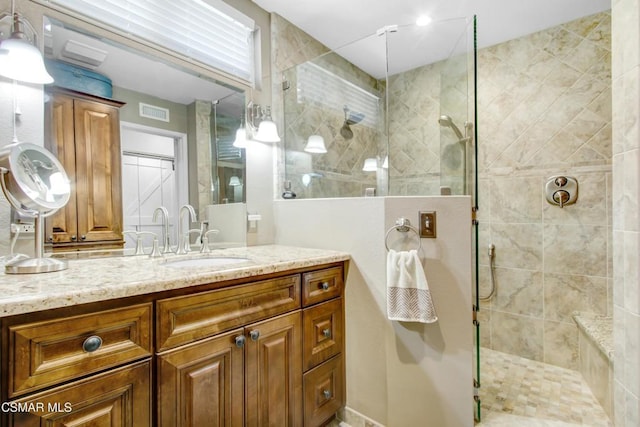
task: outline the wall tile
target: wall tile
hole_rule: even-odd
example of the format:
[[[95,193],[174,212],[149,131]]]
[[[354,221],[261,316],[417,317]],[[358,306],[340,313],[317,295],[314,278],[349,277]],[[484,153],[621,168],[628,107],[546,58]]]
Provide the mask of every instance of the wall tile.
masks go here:
[[[607,312],[607,282],[606,278],[602,278],[587,276],[545,273],[544,278],[544,291],[545,319],[573,323],[572,314],[575,311],[581,311],[605,315]]]
[[[526,316],[521,316],[497,311],[493,311],[491,315],[491,341],[493,349],[512,354],[516,354],[526,358],[539,361],[543,361],[543,343],[544,321]]]
[[[544,272],[606,277],[607,271],[606,247],[607,243],[607,226],[573,225],[567,224],[563,225],[544,225]]]
[[[579,362],[578,339],[578,332],[574,324],[570,323],[547,321],[544,324],[544,362],[570,369],[578,369]]]

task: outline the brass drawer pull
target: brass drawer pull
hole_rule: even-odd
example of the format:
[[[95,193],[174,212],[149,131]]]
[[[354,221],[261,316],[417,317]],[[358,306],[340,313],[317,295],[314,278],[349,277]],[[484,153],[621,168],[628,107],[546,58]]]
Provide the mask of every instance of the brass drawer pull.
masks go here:
[[[85,339],[82,345],[83,351],[90,353],[97,351],[102,346],[103,342],[102,338],[96,335],[94,335]]]

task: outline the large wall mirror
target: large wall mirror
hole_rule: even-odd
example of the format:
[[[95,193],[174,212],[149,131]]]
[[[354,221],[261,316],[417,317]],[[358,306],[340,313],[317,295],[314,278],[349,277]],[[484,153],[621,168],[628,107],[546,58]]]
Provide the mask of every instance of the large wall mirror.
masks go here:
[[[51,102],[51,97],[60,87],[82,92],[85,85],[86,91],[124,103],[119,109],[119,127],[121,144],[122,204],[124,230],[151,231],[159,235],[163,232],[160,221],[153,219],[155,209],[163,205],[169,212],[171,242],[177,242],[176,231],[180,206],[188,203],[194,206],[198,214],[198,221],[207,221],[211,205],[245,203],[246,169],[244,149],[234,147],[233,142],[246,104],[244,90],[199,74],[153,56],[149,48],[144,52],[99,35],[102,31],[92,32],[91,26],[68,23],[47,15],[44,20],[45,56],[48,68],[55,78],[55,88],[45,88],[45,102]],[[107,79],[112,93],[102,93],[102,76]],[[133,239],[125,236],[127,247],[134,245]],[[50,115],[45,115],[45,121],[51,120]]]

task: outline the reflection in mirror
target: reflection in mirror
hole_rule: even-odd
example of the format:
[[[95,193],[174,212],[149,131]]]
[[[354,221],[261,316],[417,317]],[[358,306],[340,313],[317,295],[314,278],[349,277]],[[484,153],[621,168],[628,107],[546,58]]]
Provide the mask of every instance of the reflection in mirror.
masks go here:
[[[367,196],[374,195],[437,195],[445,186],[453,194],[466,194],[466,175],[472,171],[466,164],[473,152],[471,141],[467,139],[468,149],[450,129],[439,126],[439,116],[448,115],[465,131],[472,115],[472,95],[469,82],[473,72],[469,66],[472,50],[470,21],[464,18],[432,22],[429,26],[408,25],[385,27],[374,34],[287,70],[285,76],[290,89],[284,93],[286,143],[285,150],[286,172],[285,181],[290,181],[293,193],[302,198]],[[311,153],[304,148],[311,134],[323,137],[326,151]],[[364,111],[363,101],[367,99],[376,99],[378,110]]]
[[[231,146],[246,103],[244,93],[240,90],[193,73],[142,52],[93,34],[85,28],[81,29],[45,16],[45,53],[48,69],[55,74],[55,88],[46,88],[48,92],[67,92],[98,104],[103,99],[116,100],[124,104],[117,110],[119,132],[122,160],[121,164],[122,188],[112,187],[122,198],[120,231],[153,232],[163,241],[164,226],[154,213],[159,206],[167,208],[169,237],[173,245],[177,244],[178,213],[180,206],[189,203],[197,209],[198,222],[207,221],[207,206],[215,204],[245,202],[245,151]],[[122,247],[122,241],[101,241],[95,237],[101,230],[78,230],[60,248],[68,250]],[[118,212],[93,212],[90,222],[98,226],[116,223],[118,218],[107,218],[108,214],[117,216]],[[73,205],[76,212],[65,212],[65,227],[72,221],[84,222],[79,205]],[[144,238],[146,247],[151,245],[151,236],[127,234],[125,247],[135,247],[135,236]],[[56,244],[55,230],[47,239]],[[191,229],[201,224],[191,224]],[[192,234],[192,242],[198,238]]]

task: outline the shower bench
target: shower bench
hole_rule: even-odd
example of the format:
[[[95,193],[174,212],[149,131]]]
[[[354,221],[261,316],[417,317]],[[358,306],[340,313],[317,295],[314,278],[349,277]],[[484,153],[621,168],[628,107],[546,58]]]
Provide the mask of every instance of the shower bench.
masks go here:
[[[613,372],[613,317],[581,312],[573,312],[573,318],[578,326],[579,334],[579,369],[583,377],[589,386],[592,392],[610,418],[612,418]]]

